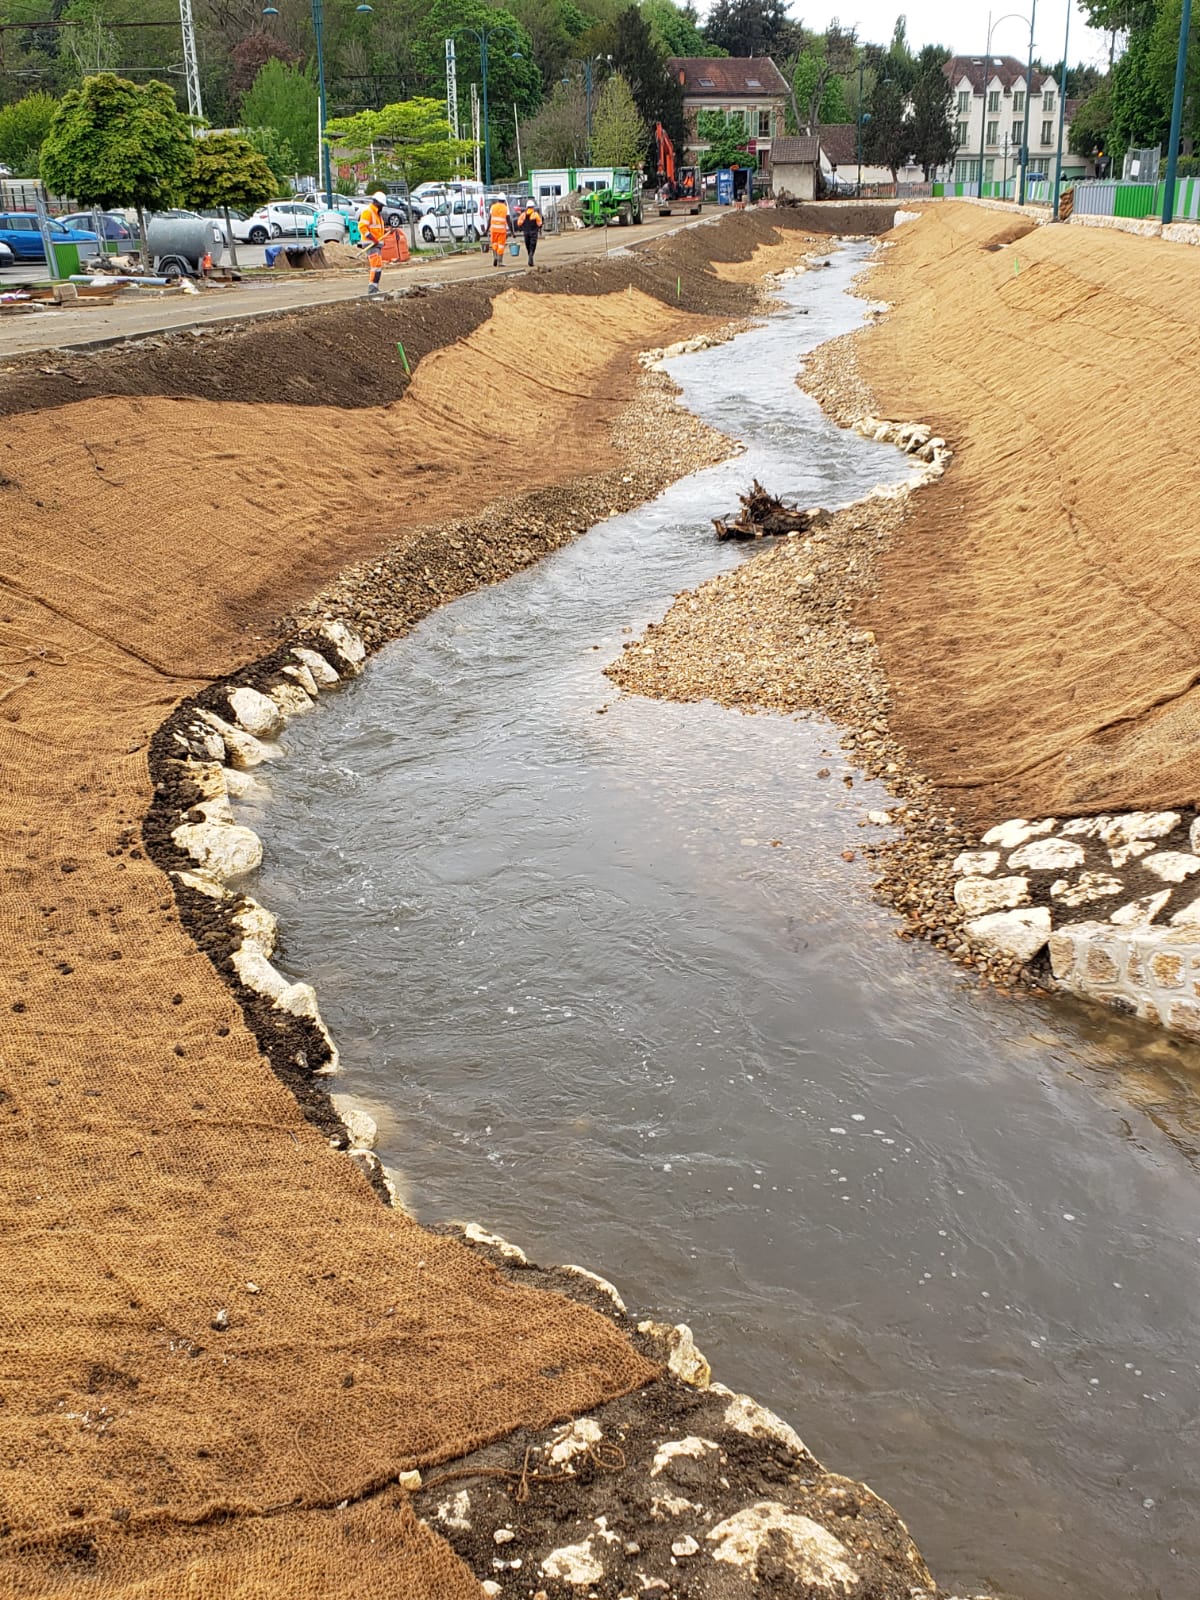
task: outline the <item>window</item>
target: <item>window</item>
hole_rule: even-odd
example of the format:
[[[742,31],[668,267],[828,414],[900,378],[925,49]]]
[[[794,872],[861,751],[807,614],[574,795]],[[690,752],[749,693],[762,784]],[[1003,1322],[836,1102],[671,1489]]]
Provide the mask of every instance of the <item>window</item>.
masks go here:
[[[698,81],[700,87],[705,88],[715,88],[715,81],[710,77],[701,77]]]
[[[993,181],[995,174],[995,159],[988,159],[985,163],[984,171],[985,173],[985,181]]]
[[[961,120],[956,123],[956,144],[960,147],[968,143],[968,124],[965,120]]]
[[[757,134],[758,138],[767,139],[771,138],[771,113],[769,109],[758,109],[758,125]]]
[[[1046,90],[1043,94],[1043,112],[1048,115],[1054,111],[1055,107],[1055,95],[1053,91]]]
[[[979,175],[979,162],[975,160],[958,160],[955,164],[955,182],[972,182],[977,180]]]
[[[749,88],[761,89],[762,86],[761,81],[755,78],[746,78],[746,87]]]
[[[988,100],[987,109],[989,114],[994,114],[999,112],[1000,94],[998,90],[993,90],[988,93]]]
[[[1051,118],[1042,121],[1041,128],[1041,144],[1048,147],[1053,141],[1053,126]]]
[[[1021,145],[1023,136],[1023,121],[1013,121],[1011,133],[1011,141],[1014,147],[1018,147]]]
[[[1013,95],[1013,100],[1012,109],[1014,114],[1023,112],[1025,105],[1025,95],[1024,91],[1016,91]]]
[[[986,135],[986,144],[992,146],[998,144],[998,131],[999,125],[997,120],[991,120],[987,122]]]
[[[971,95],[969,91],[959,91],[957,98],[957,111],[960,116],[968,113],[970,109]]]

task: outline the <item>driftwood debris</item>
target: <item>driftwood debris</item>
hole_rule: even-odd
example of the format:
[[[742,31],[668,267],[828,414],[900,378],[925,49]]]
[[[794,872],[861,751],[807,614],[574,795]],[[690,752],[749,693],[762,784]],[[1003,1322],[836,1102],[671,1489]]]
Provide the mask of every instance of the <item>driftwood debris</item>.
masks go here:
[[[718,539],[747,539],[785,536],[805,532],[827,520],[828,513],[819,509],[807,510],[787,505],[766,491],[758,481],[754,479],[750,493],[740,495],[741,508],[735,518],[728,521],[718,518],[713,519]]]

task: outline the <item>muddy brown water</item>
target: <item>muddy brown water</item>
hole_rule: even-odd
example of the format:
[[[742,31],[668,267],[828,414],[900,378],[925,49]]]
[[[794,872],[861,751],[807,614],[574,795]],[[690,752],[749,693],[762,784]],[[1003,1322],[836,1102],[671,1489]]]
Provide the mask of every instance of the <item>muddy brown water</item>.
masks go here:
[[[346,1064],[340,1088],[361,1098],[381,1123],[380,1151],[422,1219],[479,1218],[545,1261],[575,1261],[612,1277],[632,1306],[691,1324],[719,1377],[783,1413],[827,1464],[866,1481],[898,1507],[943,1584],[1050,1600],[1194,1600],[1200,1589],[1200,1504],[1195,1471],[1200,1363],[1200,1056],[1177,1042],[1075,1005],[981,995],[933,951],[894,939],[895,918],[871,899],[869,865],[840,857],[863,843],[862,818],[888,798],[844,765],[828,724],[616,697],[600,669],[679,590],[743,557],[713,542],[708,517],[729,508],[753,475],[806,503],[843,503],[908,469],[895,452],[837,432],[792,382],[801,351],[857,323],[863,306],[843,293],[863,248],[847,248],[831,267],[788,284],[789,309],[727,347],[673,363],[688,406],[749,444],[742,458],[688,480],[515,578],[449,606],[376,658],[365,676],[287,730],[290,759],[271,767],[271,797],[243,811],[264,834],[269,858],[254,891],[282,917],[284,969],[314,982]]]

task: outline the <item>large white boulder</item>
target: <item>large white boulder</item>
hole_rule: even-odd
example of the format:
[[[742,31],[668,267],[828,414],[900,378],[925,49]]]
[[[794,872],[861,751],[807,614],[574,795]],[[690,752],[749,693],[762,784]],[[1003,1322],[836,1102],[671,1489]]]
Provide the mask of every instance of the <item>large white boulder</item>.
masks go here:
[[[248,828],[219,822],[206,821],[181,825],[173,831],[172,838],[176,845],[193,859],[209,875],[221,881],[229,881],[257,868],[262,861],[262,845],[256,834]]]
[[[1049,939],[1051,928],[1051,913],[1046,907],[1035,907],[1027,909],[1002,911],[969,920],[963,925],[969,936],[981,944],[1026,962],[1039,952]]]
[[[250,687],[240,686],[229,691],[228,700],[235,722],[245,732],[257,738],[273,738],[281,729],[284,721],[279,708],[269,697]]]
[[[1023,876],[1012,876],[995,879],[978,876],[960,878],[954,885],[954,898],[957,905],[969,915],[977,916],[1003,909],[1010,909],[1029,902],[1028,879]]]

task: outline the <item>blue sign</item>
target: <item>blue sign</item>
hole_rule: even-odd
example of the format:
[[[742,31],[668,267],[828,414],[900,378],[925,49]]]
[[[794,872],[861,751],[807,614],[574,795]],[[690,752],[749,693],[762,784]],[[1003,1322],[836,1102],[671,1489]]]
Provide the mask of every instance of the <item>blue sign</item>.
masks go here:
[[[732,205],[734,197],[734,183],[732,170],[726,168],[717,169],[716,178],[716,197],[719,205]]]

